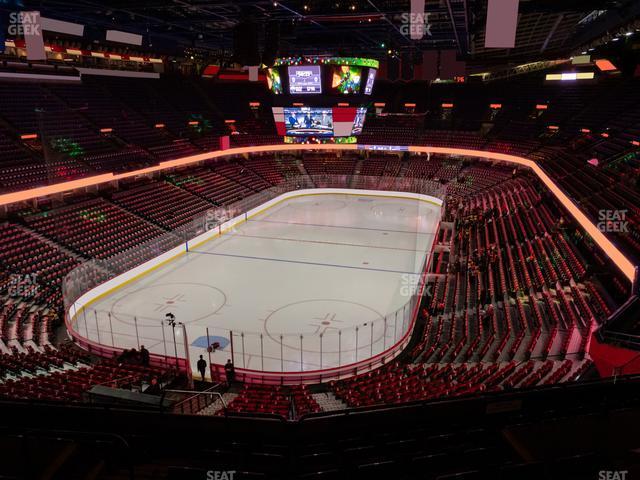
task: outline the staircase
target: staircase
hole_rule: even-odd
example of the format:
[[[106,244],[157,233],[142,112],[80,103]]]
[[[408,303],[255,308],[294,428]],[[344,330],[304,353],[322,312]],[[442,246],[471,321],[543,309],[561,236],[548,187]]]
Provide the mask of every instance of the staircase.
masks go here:
[[[216,415],[220,411],[225,407],[218,396],[213,403],[209,405],[201,410],[197,412],[197,415],[212,416]],[[239,395],[236,393],[226,392],[221,395],[225,404],[228,405]]]
[[[343,410],[348,408],[347,404],[341,400],[335,397],[333,392],[328,391],[325,393],[316,393],[312,394],[312,398],[316,401],[321,408],[324,412]]]

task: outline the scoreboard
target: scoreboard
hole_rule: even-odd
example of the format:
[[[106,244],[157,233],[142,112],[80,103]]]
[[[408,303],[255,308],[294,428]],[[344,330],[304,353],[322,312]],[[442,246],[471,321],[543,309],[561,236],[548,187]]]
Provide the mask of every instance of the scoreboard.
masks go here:
[[[367,113],[366,104],[370,102],[379,65],[378,60],[354,57],[314,56],[312,57],[289,57],[276,59],[273,66],[267,70],[268,87],[274,96],[274,117],[279,134],[288,138],[303,138],[308,137],[329,139],[350,138],[361,134]]]
[[[310,65],[308,66],[288,66],[289,90],[291,94],[322,94],[321,75],[321,70],[319,65]]]

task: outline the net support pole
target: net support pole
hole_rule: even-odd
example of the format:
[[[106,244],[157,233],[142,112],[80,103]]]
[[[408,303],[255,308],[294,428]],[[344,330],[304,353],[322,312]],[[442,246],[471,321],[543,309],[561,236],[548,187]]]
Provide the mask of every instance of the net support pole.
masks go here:
[[[395,314],[394,327],[394,343],[398,342],[397,341],[397,327],[398,313],[396,310]]]
[[[300,370],[303,371],[303,351],[304,353],[303,346],[303,335],[300,335]]]
[[[161,321],[161,329],[162,333],[163,345],[165,360],[166,362],[167,356],[168,358],[167,350],[165,334],[164,327],[164,322]]]
[[[263,372],[264,370],[264,350],[263,339],[263,335],[261,332],[260,336],[260,340],[261,358],[261,366]]]
[[[206,327],[207,345],[208,358],[211,381],[213,382],[213,376],[211,350],[210,337],[209,333],[209,329],[210,328]]]
[[[134,323],[136,335],[137,347],[139,350],[140,346],[139,332],[138,329],[137,318],[138,317],[134,316]]]
[[[114,335],[112,321],[111,313],[109,312],[108,311],[108,316],[110,331],[112,343],[112,346],[115,347]]]
[[[355,362],[359,361],[358,360],[358,350],[359,332],[359,328],[357,325],[355,328]]]
[[[322,369],[323,363],[323,335],[321,332],[319,336],[320,338],[320,369]]]
[[[97,310],[94,310],[95,321],[96,325],[97,336],[97,340],[99,344],[101,343],[100,336],[98,320]]]
[[[242,353],[242,360],[243,368],[246,368],[245,351],[245,339],[244,332],[241,332]]]
[[[235,363],[235,353],[234,349],[233,332],[232,330],[229,331],[230,335],[230,347],[231,351],[232,363]]]
[[[383,351],[387,350],[386,349],[386,344],[387,326],[387,318],[385,315],[384,319],[384,323],[383,340]]]
[[[89,340],[89,336],[88,325],[86,317],[86,309],[83,309],[83,316],[87,340]]]
[[[338,366],[341,366],[341,330],[338,330]]]
[[[177,347],[177,343],[175,331],[175,324],[171,324],[172,333],[173,337],[174,348],[175,362],[177,371],[179,371],[179,360]],[[137,322],[136,324],[136,330],[137,328]]]
[[[181,323],[180,326],[182,333],[183,342],[185,354],[185,369],[188,381],[190,387],[193,388],[193,381],[191,365],[190,360],[189,343],[187,334],[186,325],[183,323]]]
[[[372,320],[371,324],[370,333],[370,357],[374,356],[373,355],[373,335],[374,323]]]
[[[404,334],[407,328],[407,324],[406,306],[407,305],[403,306],[403,323],[402,334]]]
[[[281,333],[280,338],[280,350],[281,368],[281,372],[284,372],[283,359],[283,336]]]

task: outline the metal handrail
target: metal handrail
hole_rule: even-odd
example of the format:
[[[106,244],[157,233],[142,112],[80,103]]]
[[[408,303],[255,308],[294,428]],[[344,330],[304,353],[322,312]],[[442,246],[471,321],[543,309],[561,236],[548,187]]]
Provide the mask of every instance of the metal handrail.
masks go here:
[[[196,392],[192,390],[169,389],[163,390],[162,399],[162,403],[167,392],[168,393],[184,393],[193,394],[192,396],[183,400],[175,405],[174,408],[178,406],[178,405],[182,405],[201,395],[201,394],[213,396],[217,396],[220,400],[223,406],[223,408],[226,412],[227,405],[223,397],[219,392],[209,391],[217,387],[221,384],[218,383],[206,390],[200,392]]]

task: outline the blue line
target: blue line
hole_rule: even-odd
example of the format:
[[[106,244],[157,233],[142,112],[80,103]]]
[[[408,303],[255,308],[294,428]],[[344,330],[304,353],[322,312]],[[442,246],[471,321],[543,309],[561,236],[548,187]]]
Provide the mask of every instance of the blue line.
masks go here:
[[[336,242],[317,240],[296,239],[283,237],[274,237],[268,236],[252,235],[245,233],[240,233],[233,238],[245,238],[254,239],[252,238],[271,240],[318,244],[329,245],[363,248],[380,249],[396,251],[417,252],[425,253],[427,249],[418,249],[398,248],[372,245]]]
[[[290,225],[306,226],[323,227],[334,228],[353,229],[371,231],[376,231],[396,233],[401,233],[417,235],[435,235],[433,232],[429,233],[410,231],[397,230],[381,229],[361,227],[345,226],[334,225],[316,224],[303,223],[289,222],[270,220],[262,219],[264,220],[249,219],[250,222],[255,222],[274,223]]]
[[[388,273],[417,275],[419,273],[408,271],[388,270],[384,269],[370,268],[345,265],[331,264],[312,262],[293,260],[271,258],[240,255],[219,253],[190,250],[190,253],[194,253],[217,256],[248,259],[289,263],[339,268],[356,269],[358,270],[375,271]]]

